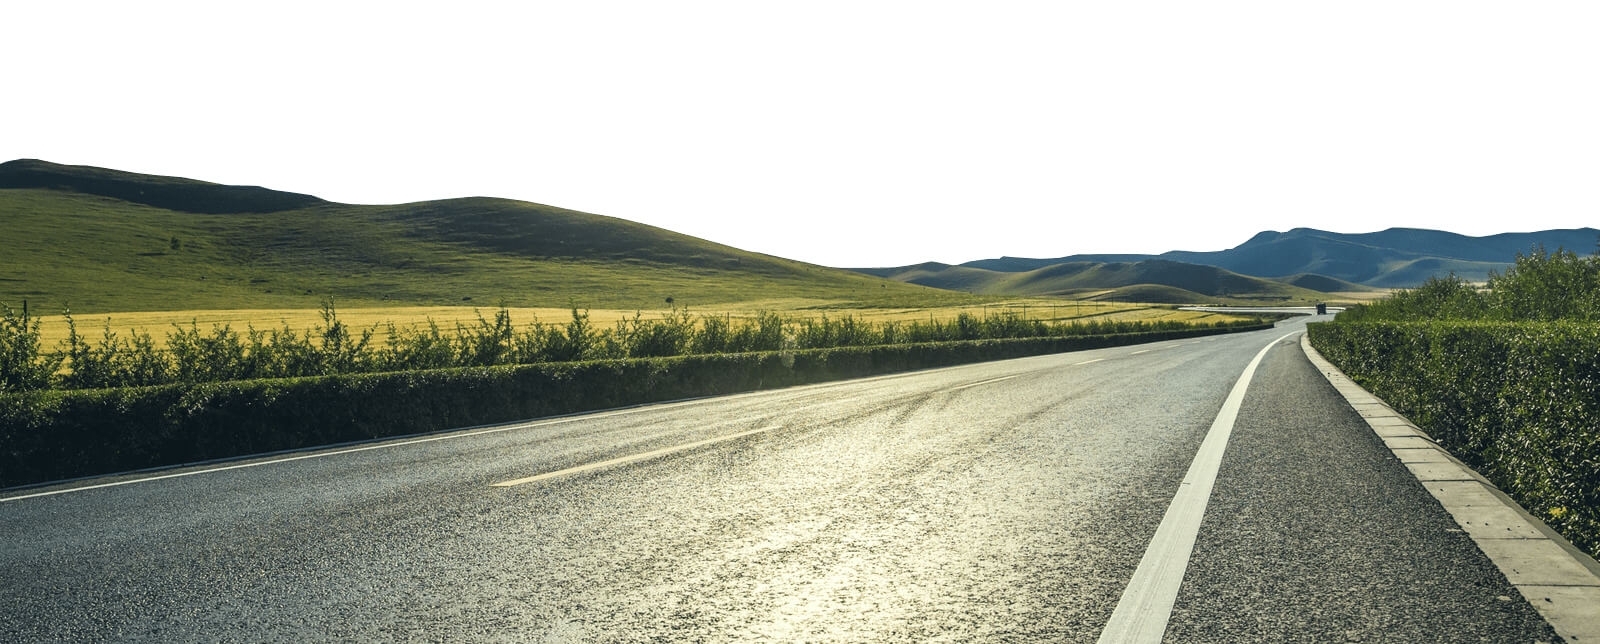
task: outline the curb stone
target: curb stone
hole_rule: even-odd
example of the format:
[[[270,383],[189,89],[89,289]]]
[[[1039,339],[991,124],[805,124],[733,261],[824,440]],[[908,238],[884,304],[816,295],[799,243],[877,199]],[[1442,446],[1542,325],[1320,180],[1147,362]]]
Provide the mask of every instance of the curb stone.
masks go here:
[[[1301,334],[1301,346],[1307,357],[1360,415],[1397,458],[1410,471],[1542,617],[1568,642],[1600,642],[1600,564],[1521,507],[1486,479],[1437,444],[1430,436],[1326,360],[1310,343],[1308,334]]]

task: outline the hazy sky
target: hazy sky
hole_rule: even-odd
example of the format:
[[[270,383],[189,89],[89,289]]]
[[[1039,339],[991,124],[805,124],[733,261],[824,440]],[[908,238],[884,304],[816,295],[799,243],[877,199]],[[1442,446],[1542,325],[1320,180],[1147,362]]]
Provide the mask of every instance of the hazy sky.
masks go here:
[[[1221,249],[1263,230],[1306,226],[1354,233],[1407,225],[1478,234],[1600,224],[1600,2],[1196,2],[561,2],[8,2],[0,12],[0,60],[4,61],[0,154],[306,192],[345,203],[390,203],[473,195],[509,197],[631,219],[748,249],[827,265],[854,266],[1078,253]]]

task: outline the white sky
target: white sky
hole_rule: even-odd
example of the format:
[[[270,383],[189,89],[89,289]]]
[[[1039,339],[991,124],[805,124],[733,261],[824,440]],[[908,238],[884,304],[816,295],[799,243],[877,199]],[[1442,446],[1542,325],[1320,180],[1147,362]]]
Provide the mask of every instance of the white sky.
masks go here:
[[[1151,252],[1231,248],[1259,230],[1306,226],[1354,233],[1408,225],[1474,234],[1600,225],[1600,2],[1227,2],[690,2],[50,2],[7,2],[0,10],[0,154],[291,190],[351,203],[390,203],[475,195],[516,198],[630,219],[752,250],[834,266],[878,266],[1011,255],[1051,257],[1080,252]]]

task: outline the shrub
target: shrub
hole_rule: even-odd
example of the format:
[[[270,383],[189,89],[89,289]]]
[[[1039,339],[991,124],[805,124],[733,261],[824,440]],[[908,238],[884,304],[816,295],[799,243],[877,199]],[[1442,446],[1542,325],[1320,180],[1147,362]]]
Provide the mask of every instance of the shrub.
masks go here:
[[[706,354],[730,352],[733,342],[732,324],[729,316],[701,316],[698,328],[694,329],[688,352],[694,354]]]
[[[52,377],[61,364],[62,358],[45,356],[40,353],[40,321],[19,314],[4,303],[0,303],[0,393],[33,390],[49,386]]]
[[[437,324],[430,318],[425,327],[397,327],[392,323],[388,324],[388,335],[378,363],[384,371],[422,370],[446,368],[455,364],[455,345],[451,338],[443,334]],[[524,339],[520,336],[513,339],[513,355],[520,358],[525,355],[531,355],[539,350],[538,345],[530,346],[524,344]]]
[[[1487,287],[1493,297],[1498,319],[1543,321],[1566,320],[1600,321],[1600,255],[1582,258],[1570,251],[1559,250],[1554,253],[1545,253],[1541,247],[1528,255],[1518,255],[1516,263],[1502,275],[1491,274]]]
[[[57,377],[62,386],[68,388],[102,388],[166,383],[172,381],[171,365],[157,348],[153,338],[147,334],[134,332],[128,340],[119,339],[110,328],[108,319],[99,341],[92,344],[78,333],[75,321],[68,312],[64,314],[69,331],[61,357],[69,360],[73,368]]]
[[[1431,278],[1419,288],[1400,291],[1382,300],[1352,307],[1337,316],[1340,322],[1443,320],[1524,321],[1600,321],[1600,256],[1581,257],[1570,251],[1558,250],[1552,253],[1536,248],[1527,254],[1518,254],[1513,265],[1502,274],[1491,272],[1485,288],[1479,289],[1453,275],[1443,278]]]
[[[620,355],[615,357],[664,357],[682,355],[689,351],[696,329],[689,312],[675,310],[659,320],[644,320],[641,313],[636,312],[634,318],[617,321],[615,332]]]

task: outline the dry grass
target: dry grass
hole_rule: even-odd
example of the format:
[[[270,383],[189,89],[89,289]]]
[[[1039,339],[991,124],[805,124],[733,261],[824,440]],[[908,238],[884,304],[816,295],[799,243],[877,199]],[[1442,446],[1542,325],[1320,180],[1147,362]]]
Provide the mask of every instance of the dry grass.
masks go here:
[[[1044,299],[1021,299],[983,305],[918,308],[848,308],[845,302],[792,298],[739,302],[706,309],[691,309],[695,315],[727,315],[736,318],[754,317],[760,311],[775,311],[794,318],[854,316],[867,321],[950,319],[964,312],[976,315],[1010,313],[1042,320],[1202,320],[1208,322],[1240,318],[1229,315],[1175,310],[1164,306],[1106,302],[1084,302]],[[96,339],[107,325],[122,338],[135,331],[150,333],[161,344],[174,325],[198,324],[203,330],[215,325],[229,325],[238,331],[250,326],[261,329],[288,327],[303,332],[322,323],[318,309],[233,309],[108,313],[74,316],[80,334]],[[387,334],[387,323],[402,327],[426,324],[430,319],[444,329],[477,322],[479,314],[490,319],[496,309],[455,306],[403,306],[392,307],[340,309],[339,319],[357,330],[376,327],[375,337],[380,343]],[[570,310],[557,308],[509,307],[513,322],[519,326],[536,322],[563,323],[570,320]],[[69,335],[62,315],[41,316],[43,345],[51,350]],[[641,312],[633,310],[595,309],[589,311],[593,323],[606,327]],[[659,317],[666,311],[642,311],[645,318]]]
[[[1388,297],[1393,294],[1394,288],[1385,290],[1346,292],[1332,292],[1325,294],[1327,303],[1340,305],[1365,303]]]

